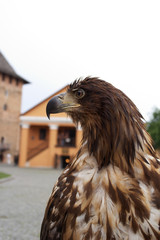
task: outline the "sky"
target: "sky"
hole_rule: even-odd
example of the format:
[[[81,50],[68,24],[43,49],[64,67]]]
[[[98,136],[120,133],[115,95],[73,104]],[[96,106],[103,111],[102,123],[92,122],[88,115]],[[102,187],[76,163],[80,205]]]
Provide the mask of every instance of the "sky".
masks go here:
[[[146,120],[150,120],[151,114],[155,107],[160,108],[160,0],[92,0],[0,0],[0,50],[4,55],[17,73],[30,82],[30,84],[24,86],[23,90],[21,112],[24,112],[46,98],[73,81],[78,77],[95,76],[112,83],[116,87],[122,90],[136,105]]]

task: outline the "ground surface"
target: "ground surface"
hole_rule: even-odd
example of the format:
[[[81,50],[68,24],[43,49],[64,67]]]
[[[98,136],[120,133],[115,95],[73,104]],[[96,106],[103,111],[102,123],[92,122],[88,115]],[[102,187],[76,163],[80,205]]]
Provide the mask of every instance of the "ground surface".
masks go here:
[[[52,190],[53,186],[61,172],[60,170],[46,169],[37,169],[21,168],[2,165],[0,163],[0,173],[1,171],[12,175],[9,178],[0,180],[0,240],[39,240],[39,236],[41,224],[43,217],[44,212],[47,202]]]

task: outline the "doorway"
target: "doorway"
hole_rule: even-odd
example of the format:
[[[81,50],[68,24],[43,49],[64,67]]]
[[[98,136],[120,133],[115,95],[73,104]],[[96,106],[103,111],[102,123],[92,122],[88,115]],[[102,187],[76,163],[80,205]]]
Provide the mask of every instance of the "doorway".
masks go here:
[[[65,168],[68,164],[70,160],[70,156],[61,156],[61,164],[62,168]]]

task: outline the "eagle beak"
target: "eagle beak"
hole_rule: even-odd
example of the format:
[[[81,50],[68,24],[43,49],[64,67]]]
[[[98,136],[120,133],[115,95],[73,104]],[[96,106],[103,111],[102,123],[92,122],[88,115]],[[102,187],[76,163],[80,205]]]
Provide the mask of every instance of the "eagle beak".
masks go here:
[[[50,114],[57,113],[65,112],[70,111],[72,111],[73,108],[76,108],[80,106],[73,98],[74,97],[72,97],[66,92],[67,93],[63,93],[53,97],[48,103],[46,109],[46,113],[48,118],[50,119]]]
[[[65,93],[61,93],[63,94],[60,94],[56,96],[55,96],[51,99],[50,100],[47,105],[46,110],[47,117],[50,119],[50,114],[53,113],[59,113],[64,111],[65,104],[63,104],[63,101]]]

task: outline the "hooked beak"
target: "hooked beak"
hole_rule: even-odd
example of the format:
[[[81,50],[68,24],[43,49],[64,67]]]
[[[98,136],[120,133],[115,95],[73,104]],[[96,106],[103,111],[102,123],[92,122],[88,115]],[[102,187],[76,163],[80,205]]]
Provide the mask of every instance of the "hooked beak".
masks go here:
[[[79,106],[79,104],[77,104],[71,96],[68,96],[68,93],[64,93],[60,94],[56,96],[55,96],[51,99],[50,100],[47,105],[46,110],[47,117],[50,119],[50,114],[55,113],[67,112],[67,111],[71,110],[71,109]]]
[[[47,105],[46,110],[47,117],[50,119],[50,114],[53,113],[59,113],[63,111],[64,103],[63,105],[62,101],[64,97],[64,94],[60,94],[60,95],[55,96],[51,99],[50,100]]]

